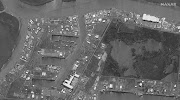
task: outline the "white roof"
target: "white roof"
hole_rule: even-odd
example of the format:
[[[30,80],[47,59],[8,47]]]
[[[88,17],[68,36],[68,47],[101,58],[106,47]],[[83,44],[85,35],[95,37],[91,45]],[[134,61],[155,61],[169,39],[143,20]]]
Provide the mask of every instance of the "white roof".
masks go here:
[[[70,89],[73,89],[73,86],[72,86],[65,80],[63,83],[64,86]]]
[[[143,14],[143,15],[142,19],[145,20],[155,22],[160,22],[160,19],[157,17],[146,14]]]

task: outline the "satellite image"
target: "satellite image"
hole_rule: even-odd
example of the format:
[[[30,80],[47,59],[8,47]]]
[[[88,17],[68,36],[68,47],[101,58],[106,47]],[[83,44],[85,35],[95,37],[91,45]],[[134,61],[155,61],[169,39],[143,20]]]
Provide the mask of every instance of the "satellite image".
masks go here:
[[[176,0],[0,0],[0,60],[0,100],[180,100],[180,16],[180,1]]]

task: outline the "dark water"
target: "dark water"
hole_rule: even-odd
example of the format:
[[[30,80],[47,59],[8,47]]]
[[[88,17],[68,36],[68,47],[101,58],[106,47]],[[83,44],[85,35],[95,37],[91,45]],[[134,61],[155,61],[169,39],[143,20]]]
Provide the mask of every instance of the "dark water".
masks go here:
[[[73,2],[77,0],[75,0],[61,0],[64,2]]]
[[[31,6],[42,6],[53,1],[54,0],[20,0],[22,3],[27,4]]]
[[[5,12],[1,13],[0,14],[0,31],[1,29],[0,38],[0,47],[1,45],[0,49],[1,47],[0,52],[0,70],[3,66],[3,65],[7,63],[10,58],[12,54],[12,50],[16,47],[19,39],[19,30],[20,24],[18,18],[15,17]]]

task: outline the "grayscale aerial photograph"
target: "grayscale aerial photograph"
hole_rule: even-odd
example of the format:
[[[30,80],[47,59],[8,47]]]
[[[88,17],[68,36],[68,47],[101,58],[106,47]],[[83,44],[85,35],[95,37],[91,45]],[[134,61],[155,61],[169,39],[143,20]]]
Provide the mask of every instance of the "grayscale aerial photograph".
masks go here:
[[[0,100],[180,100],[180,0],[0,0]]]

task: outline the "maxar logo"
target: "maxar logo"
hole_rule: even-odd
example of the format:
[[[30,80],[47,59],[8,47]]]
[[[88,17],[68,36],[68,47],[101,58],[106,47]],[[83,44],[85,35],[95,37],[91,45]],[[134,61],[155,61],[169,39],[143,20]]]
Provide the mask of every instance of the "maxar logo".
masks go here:
[[[174,6],[175,8],[176,4],[176,3],[162,3],[159,5],[164,6],[171,6],[169,7]]]

